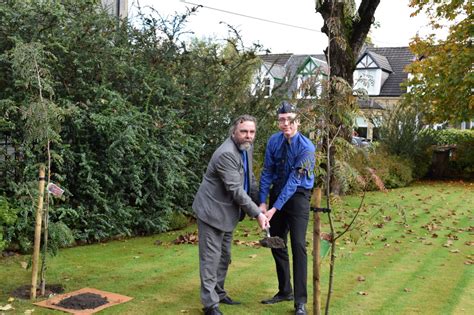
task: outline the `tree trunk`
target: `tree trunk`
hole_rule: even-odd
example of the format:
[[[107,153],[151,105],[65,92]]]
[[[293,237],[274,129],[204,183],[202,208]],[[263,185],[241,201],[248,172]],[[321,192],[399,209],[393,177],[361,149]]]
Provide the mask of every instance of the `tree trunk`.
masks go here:
[[[37,281],[38,273],[38,262],[40,250],[41,236],[42,219],[43,205],[43,200],[45,184],[45,166],[41,164],[39,172],[38,197],[38,202],[36,214],[36,221],[34,239],[34,247],[32,259],[32,276],[30,296],[31,300],[36,298]]]
[[[321,299],[320,278],[320,274],[321,258],[320,253],[321,251],[320,247],[321,237],[320,231],[321,225],[319,212],[315,211],[313,215],[314,222],[313,229],[313,313],[316,315],[321,315]],[[313,195],[313,201],[316,208],[321,208],[321,188],[314,188]]]

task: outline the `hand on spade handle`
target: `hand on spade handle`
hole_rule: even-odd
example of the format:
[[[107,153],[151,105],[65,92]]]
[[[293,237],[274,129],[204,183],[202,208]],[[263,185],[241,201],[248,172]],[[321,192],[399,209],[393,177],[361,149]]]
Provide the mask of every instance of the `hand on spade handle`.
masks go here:
[[[258,223],[261,229],[266,229],[267,231],[270,226],[268,218],[262,213],[260,213],[257,217]]]
[[[277,210],[275,207],[272,207],[272,208],[265,213],[265,214],[267,217],[269,221],[270,221]]]

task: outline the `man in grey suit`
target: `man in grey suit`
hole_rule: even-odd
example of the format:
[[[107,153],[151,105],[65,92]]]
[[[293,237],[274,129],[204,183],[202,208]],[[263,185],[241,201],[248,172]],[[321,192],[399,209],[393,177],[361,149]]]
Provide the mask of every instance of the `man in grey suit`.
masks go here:
[[[237,224],[245,214],[257,219],[259,225],[262,229],[268,226],[268,219],[261,211],[257,205],[258,199],[258,189],[252,169],[252,146],[256,132],[256,119],[248,115],[242,115],[235,120],[230,129],[229,136],[214,153],[210,161],[193,203],[193,209],[197,217],[199,244],[200,278],[201,282],[200,293],[205,315],[222,314],[219,308],[219,302],[231,305],[240,304],[229,297],[224,289],[224,282],[231,259],[231,247],[233,232]]]

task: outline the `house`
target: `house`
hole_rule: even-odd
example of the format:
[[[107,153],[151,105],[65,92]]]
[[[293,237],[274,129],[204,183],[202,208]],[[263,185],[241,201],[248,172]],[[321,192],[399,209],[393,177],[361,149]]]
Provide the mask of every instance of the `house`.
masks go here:
[[[390,109],[400,101],[400,97],[406,92],[406,88],[401,85],[408,77],[408,73],[404,72],[404,67],[414,61],[414,56],[407,47],[386,47],[382,48],[366,47],[361,53],[357,61],[353,77],[354,89],[365,89],[369,99],[359,100],[360,107],[362,115],[356,118],[355,124],[358,135],[373,140],[378,139],[378,128],[384,111]],[[253,89],[254,94],[258,86],[263,89],[262,93],[268,98],[278,87],[286,83],[285,89],[288,97],[293,97],[299,99],[310,99],[318,97],[322,90],[319,82],[328,76],[328,66],[324,55],[297,55],[289,53],[285,54],[268,54],[260,56],[262,63],[255,77]]]
[[[121,18],[126,18],[128,15],[128,0],[101,0],[102,6],[112,15]]]

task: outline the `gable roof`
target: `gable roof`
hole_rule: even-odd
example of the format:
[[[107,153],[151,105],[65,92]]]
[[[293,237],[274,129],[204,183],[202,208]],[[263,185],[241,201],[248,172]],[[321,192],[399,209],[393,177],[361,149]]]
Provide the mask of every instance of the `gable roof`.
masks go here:
[[[266,74],[269,74],[272,78],[283,80],[286,74],[286,68],[283,66],[275,63],[271,63],[265,62],[263,64],[266,69]]]
[[[287,53],[283,54],[272,54],[260,55],[259,57],[262,59],[264,63],[267,63],[271,65],[275,64],[276,65],[285,66],[288,60],[293,54],[291,53]]]
[[[404,72],[404,68],[415,60],[415,56],[409,49],[409,47],[386,47],[376,48],[370,47],[372,48],[368,48],[369,51],[381,56],[385,57],[389,63],[391,67],[392,71],[385,82],[381,89],[379,96],[399,96],[406,93],[406,88],[399,85],[408,78],[408,73]]]
[[[357,64],[366,56],[364,55],[369,55],[378,67],[379,68],[388,72],[393,72],[390,64],[387,58],[372,51],[366,51],[365,53],[361,54],[361,55],[356,63]]]
[[[328,69],[325,59],[324,55],[292,55],[288,61],[286,67],[288,70],[289,79],[291,80],[290,90],[293,91],[297,89],[297,80],[294,79],[298,73],[299,68],[306,62],[308,58],[316,58],[323,70],[323,72],[328,73],[327,69]]]
[[[384,83],[378,96],[394,97],[398,97],[407,92],[405,88],[400,87],[401,83],[407,79],[408,73],[404,72],[404,68],[415,60],[414,54],[410,52],[409,47],[382,47],[378,48],[372,47],[366,47],[360,54],[361,57],[366,54],[370,55],[380,68],[389,73],[388,77]],[[307,57],[313,57],[325,63],[326,59],[324,54],[312,55],[296,55],[289,53],[283,54],[268,54],[258,56],[265,62],[269,62],[272,64],[277,64],[285,67],[290,78],[294,78],[299,66],[306,61]],[[327,64],[324,64],[325,72],[328,73],[327,69]]]

